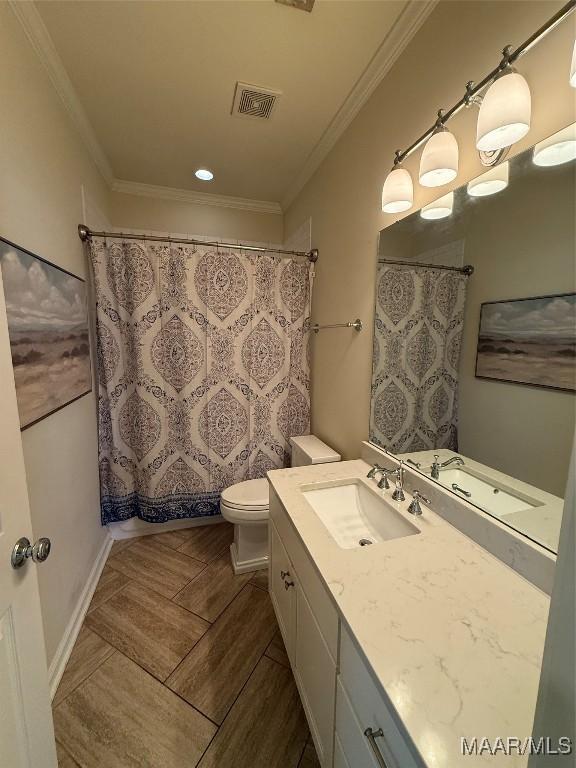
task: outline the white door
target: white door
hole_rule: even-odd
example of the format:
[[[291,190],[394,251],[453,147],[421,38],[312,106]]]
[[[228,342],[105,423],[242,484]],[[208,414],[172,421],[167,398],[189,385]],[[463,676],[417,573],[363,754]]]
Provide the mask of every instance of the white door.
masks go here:
[[[11,361],[2,279],[0,273],[0,765],[4,768],[56,768],[57,764],[50,701],[37,576],[38,565],[28,558],[19,569],[14,569],[11,564],[11,554],[15,544],[22,536],[32,540],[32,532],[15,390]]]

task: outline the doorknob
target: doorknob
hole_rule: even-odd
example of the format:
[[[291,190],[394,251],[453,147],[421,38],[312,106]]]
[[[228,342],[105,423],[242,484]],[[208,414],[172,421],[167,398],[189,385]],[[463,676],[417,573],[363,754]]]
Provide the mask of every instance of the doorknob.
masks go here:
[[[20,568],[28,558],[32,558],[36,562],[44,562],[49,556],[51,549],[51,543],[50,539],[45,537],[39,538],[32,546],[27,537],[22,537],[16,543],[12,551],[11,560],[12,567],[16,569]]]

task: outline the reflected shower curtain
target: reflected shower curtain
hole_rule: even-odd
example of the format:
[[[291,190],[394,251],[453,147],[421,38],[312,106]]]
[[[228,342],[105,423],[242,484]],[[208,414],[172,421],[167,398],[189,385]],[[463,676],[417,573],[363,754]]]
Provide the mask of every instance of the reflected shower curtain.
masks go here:
[[[90,246],[96,298],[99,395],[99,455],[102,524],[136,517],[151,522],[219,514],[220,490],[238,481],[263,476],[268,470],[288,465],[290,436],[309,432],[309,367],[308,346],[312,265],[305,260],[253,254],[236,249],[157,242],[94,238]]]
[[[464,317],[467,277],[462,273],[433,268],[407,267],[378,264],[377,280],[370,429],[370,439],[397,454],[437,448],[457,449],[457,418],[458,370]]]

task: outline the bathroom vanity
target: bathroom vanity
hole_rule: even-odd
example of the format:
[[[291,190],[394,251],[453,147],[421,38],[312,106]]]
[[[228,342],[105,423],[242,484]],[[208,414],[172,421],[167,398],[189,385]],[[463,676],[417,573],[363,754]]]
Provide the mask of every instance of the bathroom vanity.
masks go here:
[[[421,502],[422,515],[416,516],[407,512],[418,473],[407,472],[405,501],[392,501],[392,489],[379,489],[375,481],[366,477],[371,465],[361,460],[269,472],[270,490],[270,594],[321,765],[336,768],[452,768],[484,764],[485,757],[462,755],[461,737],[530,736],[534,717],[549,602],[548,596]],[[527,757],[491,757],[491,766],[525,766]],[[456,504],[451,494],[438,488],[434,499],[446,497],[448,504]],[[421,483],[424,497],[428,487]]]

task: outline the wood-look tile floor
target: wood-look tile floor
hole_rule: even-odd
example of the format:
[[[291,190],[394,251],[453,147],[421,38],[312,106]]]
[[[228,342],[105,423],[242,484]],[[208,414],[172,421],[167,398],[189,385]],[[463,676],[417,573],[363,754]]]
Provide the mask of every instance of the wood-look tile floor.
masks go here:
[[[292,768],[320,768],[267,591],[266,572],[234,575],[230,564],[229,547],[234,529],[225,522],[114,543],[53,702],[59,768]]]

